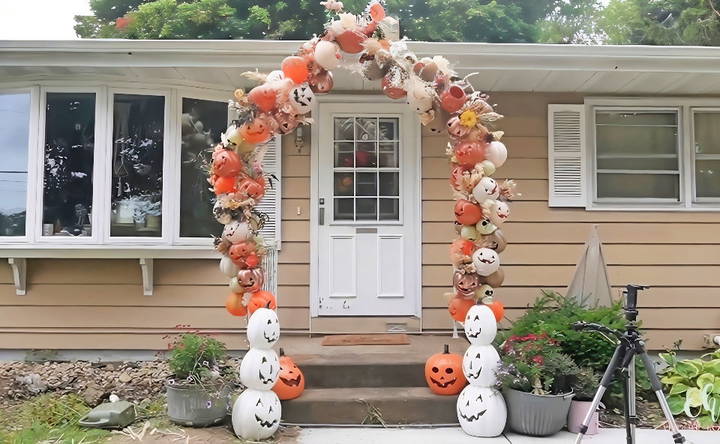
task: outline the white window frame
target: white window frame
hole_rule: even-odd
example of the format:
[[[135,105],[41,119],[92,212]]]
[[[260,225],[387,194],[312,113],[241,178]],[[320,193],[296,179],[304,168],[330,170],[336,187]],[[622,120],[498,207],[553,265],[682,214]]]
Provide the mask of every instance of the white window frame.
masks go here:
[[[695,150],[695,130],[694,125],[695,119],[695,115],[699,113],[718,113],[720,116],[720,107],[688,107],[687,112],[689,115],[689,121],[693,123],[690,132],[691,143],[690,148],[690,160],[689,158],[691,173],[688,178],[691,181],[693,202],[697,204],[714,204],[720,206],[720,197],[697,197],[696,180],[696,170],[697,166],[696,161],[699,160],[716,160],[720,161],[720,154],[702,154],[700,159]]]
[[[695,199],[695,179],[694,128],[693,114],[698,110],[720,112],[720,100],[714,99],[673,97],[659,98],[611,97],[585,98],[586,148],[587,161],[585,174],[592,179],[586,182],[586,210],[611,211],[720,211],[720,198]],[[597,157],[595,116],[597,111],[609,111],[661,111],[676,110],[678,114],[678,162],[680,174],[679,187],[679,203],[672,199],[638,198],[597,198]]]

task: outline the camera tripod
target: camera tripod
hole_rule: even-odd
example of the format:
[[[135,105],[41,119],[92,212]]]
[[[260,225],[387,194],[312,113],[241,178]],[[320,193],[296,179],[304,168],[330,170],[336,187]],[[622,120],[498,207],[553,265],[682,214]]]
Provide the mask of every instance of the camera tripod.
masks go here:
[[[625,298],[624,312],[627,321],[625,330],[615,330],[600,324],[581,322],[573,323],[573,329],[580,331],[584,330],[601,332],[615,337],[619,342],[605,372],[575,441],[575,444],[580,444],[587,430],[593,415],[600,403],[603,396],[614,377],[618,375],[622,380],[623,386],[624,412],[627,444],[635,444],[635,430],[637,422],[636,409],[635,376],[635,359],[638,355],[644,364],[645,369],[649,377],[651,386],[658,400],[669,427],[673,435],[674,443],[679,444],[685,443],[685,439],[678,428],[665,397],[660,382],[645,348],[645,343],[638,330],[637,321],[637,291],[649,288],[645,286],[628,284],[623,294]]]

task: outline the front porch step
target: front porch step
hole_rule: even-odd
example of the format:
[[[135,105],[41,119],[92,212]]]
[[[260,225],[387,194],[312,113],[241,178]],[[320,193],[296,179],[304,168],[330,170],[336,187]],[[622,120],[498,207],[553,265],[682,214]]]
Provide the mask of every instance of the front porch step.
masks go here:
[[[305,355],[295,356],[295,361],[302,370],[306,378],[306,387],[315,388],[392,387],[425,387],[424,368],[426,357],[422,355],[406,354],[393,355],[385,353],[373,353],[363,354],[355,353],[353,354],[341,354],[333,356],[315,355]]]
[[[442,396],[433,394],[427,387],[385,387],[344,388],[318,388],[306,389],[300,398],[282,402],[282,422],[290,424],[381,424],[456,424],[457,420],[455,407],[457,396]]]

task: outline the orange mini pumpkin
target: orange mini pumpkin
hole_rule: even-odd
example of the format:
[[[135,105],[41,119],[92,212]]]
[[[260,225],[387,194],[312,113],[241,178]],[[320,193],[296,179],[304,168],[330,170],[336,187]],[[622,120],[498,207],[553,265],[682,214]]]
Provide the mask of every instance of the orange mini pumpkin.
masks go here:
[[[448,306],[448,310],[452,318],[459,322],[463,322],[467,314],[471,307],[475,305],[475,301],[461,296],[457,296],[452,298]]]
[[[433,393],[441,395],[454,395],[460,393],[467,384],[467,381],[462,370],[462,355],[454,354],[449,353],[449,346],[445,343],[443,353],[434,354],[426,361],[425,368],[425,378],[429,388]]]
[[[253,294],[247,307],[250,314],[254,313],[257,309],[262,308],[267,308],[275,310],[277,307],[276,298],[272,293],[268,291],[263,290],[257,292]]]
[[[227,310],[231,315],[236,316],[245,316],[248,312],[246,307],[242,304],[242,299],[243,295],[232,292],[227,297],[225,306]]]
[[[221,149],[213,151],[212,158],[213,163],[212,165],[214,174],[221,177],[233,177],[238,175],[243,169],[243,164],[241,158],[235,151],[228,149]]]
[[[279,400],[289,400],[297,398],[304,392],[305,386],[305,378],[303,373],[292,359],[284,354],[284,350],[280,348],[279,353],[280,357],[279,359],[280,369],[278,378],[276,383],[272,389],[278,396]]]
[[[454,209],[454,213],[457,221],[464,225],[475,225],[482,219],[483,215],[482,207],[468,200],[461,199],[456,202]]]

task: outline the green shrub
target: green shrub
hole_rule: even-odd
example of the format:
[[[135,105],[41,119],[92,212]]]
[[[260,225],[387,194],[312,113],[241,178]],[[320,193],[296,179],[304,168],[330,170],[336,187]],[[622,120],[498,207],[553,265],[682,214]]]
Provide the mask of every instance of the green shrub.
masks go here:
[[[190,333],[185,333],[180,336],[176,342],[172,344],[168,364],[175,377],[181,381],[174,381],[178,384],[184,380],[190,383],[204,383],[218,378],[220,374],[220,364],[226,357],[226,349],[223,343],[211,337]]]
[[[697,359],[678,360],[675,352],[662,353],[658,356],[669,365],[662,372],[661,382],[666,386],[669,406],[673,415],[684,415],[690,418],[696,418],[700,427],[707,428],[720,422],[720,349],[712,353],[708,353]]]

